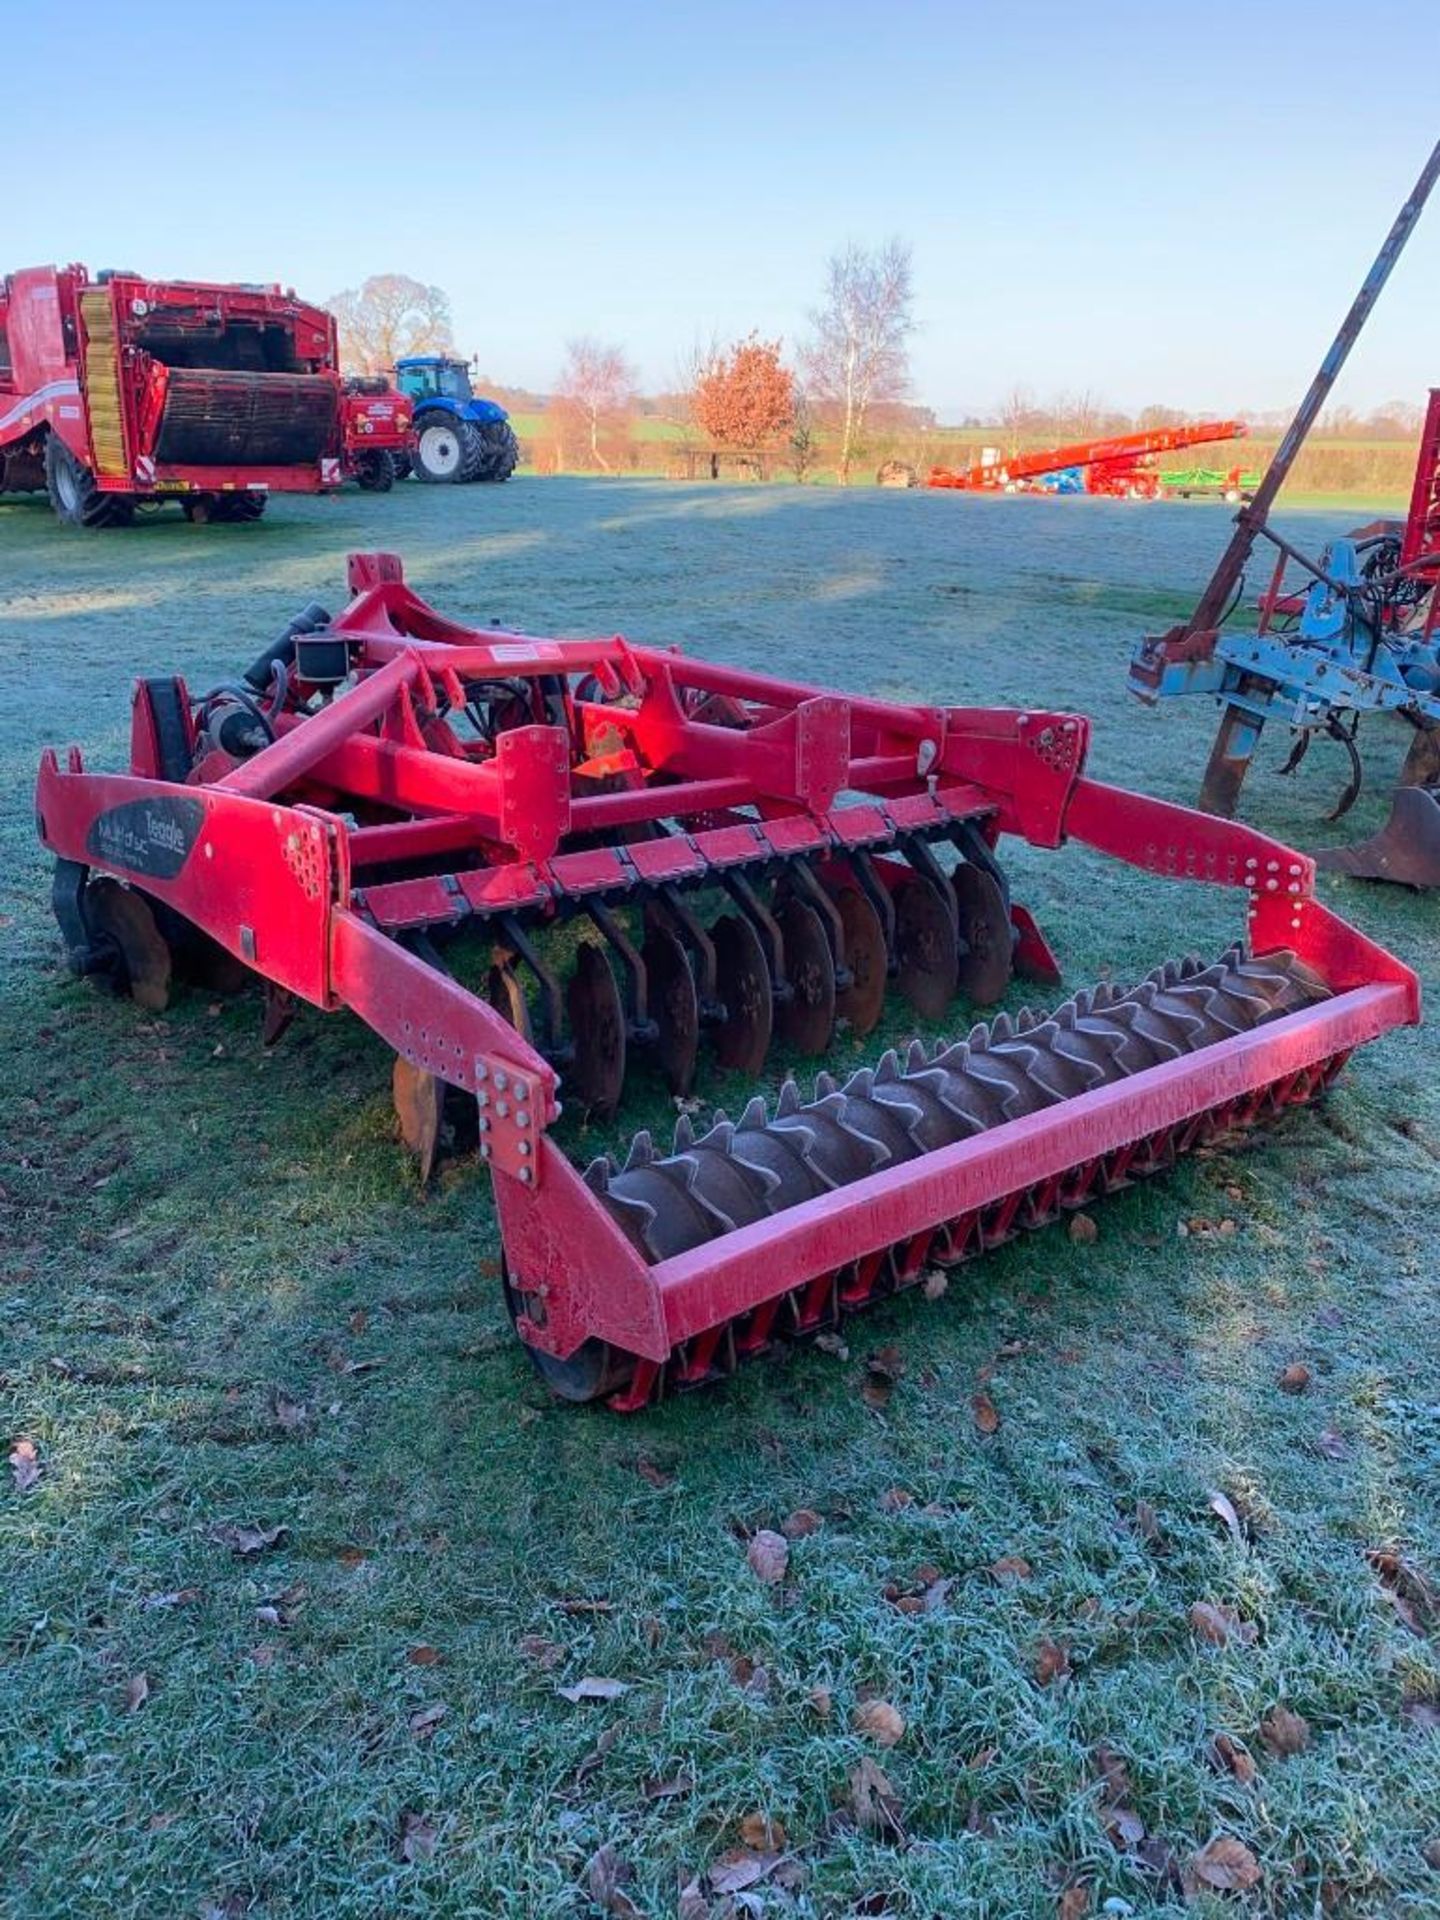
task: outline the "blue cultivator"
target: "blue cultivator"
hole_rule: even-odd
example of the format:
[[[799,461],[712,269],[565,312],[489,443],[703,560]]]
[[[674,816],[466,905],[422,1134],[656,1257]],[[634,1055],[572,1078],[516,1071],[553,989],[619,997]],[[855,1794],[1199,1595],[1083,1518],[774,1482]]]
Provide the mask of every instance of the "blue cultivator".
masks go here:
[[[1321,856],[1320,865],[1418,886],[1440,885],[1440,458],[1440,388],[1431,392],[1408,517],[1404,523],[1378,522],[1334,542],[1314,561],[1267,527],[1267,513],[1440,173],[1438,145],[1401,212],[1251,504],[1241,509],[1233,536],[1189,623],[1140,642],[1130,663],[1129,690],[1148,705],[1178,694],[1211,694],[1222,706],[1222,716],[1200,791],[1201,807],[1231,817],[1267,719],[1284,719],[1297,734],[1285,771],[1294,771],[1317,733],[1337,741],[1348,755],[1349,778],[1331,819],[1347,812],[1361,791],[1362,769],[1356,738],[1361,718],[1372,711],[1398,714],[1416,730],[1391,819],[1382,833],[1362,845]],[[1275,572],[1262,602],[1258,632],[1226,629],[1243,593],[1245,565],[1258,538],[1277,549]],[[1285,593],[1285,570],[1293,561],[1308,578],[1301,592]]]

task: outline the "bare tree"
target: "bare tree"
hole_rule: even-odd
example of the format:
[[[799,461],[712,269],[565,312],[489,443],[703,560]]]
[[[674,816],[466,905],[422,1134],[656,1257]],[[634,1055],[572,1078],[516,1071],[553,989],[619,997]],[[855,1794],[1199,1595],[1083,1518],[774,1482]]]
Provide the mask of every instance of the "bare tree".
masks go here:
[[[567,423],[579,427],[590,463],[608,473],[613,469],[602,448],[602,437],[623,427],[634,400],[636,377],[621,348],[585,337],[567,342],[567,358],[555,390],[551,408],[562,431]]]
[[[786,454],[787,462],[798,484],[803,484],[816,461],[817,451],[813,416],[806,390],[797,382],[794,394],[794,412]]]
[[[358,290],[346,290],[326,302],[338,325],[342,366],[349,372],[373,373],[387,370],[404,354],[453,350],[449,297],[441,288],[427,285],[401,274],[382,274],[369,277]]]
[[[907,339],[914,329],[911,249],[906,242],[893,238],[872,251],[852,242],[828,261],[824,303],[810,315],[815,334],[801,355],[812,400],[834,412],[840,431],[839,480],[847,486],[871,402],[899,399],[908,388]]]

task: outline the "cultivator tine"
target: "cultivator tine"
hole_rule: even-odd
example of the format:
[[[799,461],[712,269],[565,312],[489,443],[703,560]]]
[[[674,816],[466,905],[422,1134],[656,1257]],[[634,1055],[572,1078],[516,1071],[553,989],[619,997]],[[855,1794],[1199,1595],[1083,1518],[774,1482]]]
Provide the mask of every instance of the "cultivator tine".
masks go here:
[[[741,914],[726,914],[710,929],[716,958],[718,993],[723,1012],[715,1030],[716,1056],[722,1068],[752,1074],[760,1072],[770,1045],[776,1005],[764,949],[749,919]]]
[[[782,936],[787,994],[777,1008],[779,1033],[786,1044],[804,1055],[815,1057],[827,1050],[834,1028],[836,1003],[836,969],[831,947],[821,915],[804,899],[792,895],[781,907],[776,920]]]
[[[1324,817],[1330,822],[1338,821],[1348,813],[1358,799],[1363,787],[1363,769],[1355,739],[1355,728],[1346,728],[1335,714],[1331,714],[1327,730],[1345,749],[1349,763],[1349,776],[1334,809]],[[1358,728],[1358,714],[1355,722]]]
[[[898,987],[922,1018],[939,1019],[951,1003],[958,974],[959,951],[954,897],[943,877],[940,882],[912,870],[901,879],[895,890],[895,946]]]
[[[567,987],[566,996],[573,1055],[567,1080],[584,1108],[600,1118],[610,1117],[619,1103],[624,1083],[626,1056],[626,1018],[621,996],[603,946],[586,940],[579,947],[576,968]]]
[[[418,1161],[418,1177],[422,1187],[429,1182],[439,1146],[446,1086],[439,1078],[397,1054],[392,1068],[392,1096],[403,1145]]]

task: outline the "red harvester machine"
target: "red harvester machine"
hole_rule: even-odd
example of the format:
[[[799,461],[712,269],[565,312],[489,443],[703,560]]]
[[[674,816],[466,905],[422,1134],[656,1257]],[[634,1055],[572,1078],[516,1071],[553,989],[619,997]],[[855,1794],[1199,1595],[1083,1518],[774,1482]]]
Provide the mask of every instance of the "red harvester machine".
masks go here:
[[[47,491],[58,517],[72,525],[94,528],[126,524],[138,504],[177,496],[190,519],[252,520],[262,515],[270,491],[314,492],[340,484],[342,444],[334,318],[279,287],[154,281],[130,272],[91,276],[82,265],[23,269],[0,281],[0,491]]]
[[[354,478],[362,490],[384,492],[409,473],[412,438],[412,410],[410,401],[383,375],[355,375],[344,378],[342,396],[342,421],[345,476]]]
[[[983,461],[959,472],[943,467],[932,468],[926,484],[933,488],[991,491],[1044,490],[1045,477],[1079,469],[1085,493],[1122,498],[1156,498],[1163,488],[1155,457],[1187,447],[1244,437],[1249,429],[1239,420],[1212,420],[1017,454],[1006,460]]]
[[[57,857],[54,900],[71,963],[160,1006],[174,976],[242,962],[266,982],[272,1036],[299,1002],[356,1012],[396,1050],[394,1087],[402,1134],[428,1165],[447,1094],[465,1096],[497,1197],[510,1313],[539,1370],[562,1397],[635,1409],[961,1261],[1168,1164],[1205,1138],[1316,1098],[1356,1046],[1419,1014],[1416,976],[1314,898],[1312,862],[1255,831],[1100,783],[1084,774],[1089,722],[1059,713],[898,705],[819,691],[613,639],[560,640],[469,628],[442,617],[406,587],[394,555],[351,556],[351,602],[337,618],[308,608],[238,681],[196,700],[176,678],[137,683],[128,773],[103,774],[45,752],[35,794],[40,837]],[[891,981],[924,1018],[997,1000],[1015,971],[1051,984],[1059,974],[1046,940],[1010,892],[997,854],[1007,834],[1052,849],[1069,840],[1165,879],[1230,886],[1244,903],[1249,941],[1213,962],[1169,961],[1129,990],[1106,985],[1075,994],[1046,1016],[1002,1014],[950,1043],[912,1042],[840,1084],[822,1072],[809,1096],[794,1083],[699,1132],[683,1117],[669,1152],[638,1134],[625,1160],[573,1167],[548,1131],[565,1096],[605,1112],[619,1100],[629,1051],[650,1048],[675,1094],[688,1092],[706,1032],[723,1067],[757,1075],[775,1034],[793,1054],[823,1056],[839,1017],[860,1034],[876,1025]],[[566,921],[583,930],[563,987],[548,930]],[[455,965],[479,939],[485,991],[461,984]]]

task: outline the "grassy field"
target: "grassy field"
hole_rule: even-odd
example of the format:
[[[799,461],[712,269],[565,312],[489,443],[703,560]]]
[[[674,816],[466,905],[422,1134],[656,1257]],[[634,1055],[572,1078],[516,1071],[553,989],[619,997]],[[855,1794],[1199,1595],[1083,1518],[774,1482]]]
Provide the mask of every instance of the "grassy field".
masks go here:
[[[1431,1915],[1440,1910],[1440,1324],[1433,1290],[1440,1096],[1429,1037],[1406,1031],[1356,1057],[1327,1106],[1098,1208],[1092,1245],[1049,1231],[850,1326],[846,1351],[799,1350],[633,1421],[552,1408],[506,1326],[486,1179],[458,1164],[422,1195],[392,1135],[386,1051],[355,1022],[307,1017],[267,1056],[256,1001],[184,997],[152,1017],[64,975],[27,800],[40,747],[78,740],[96,764],[122,764],[132,674],[180,669],[196,690],[235,673],[300,604],[341,598],[346,549],[390,546],[443,610],[551,631],[615,631],[894,697],[1074,705],[1097,718],[1096,771],[1176,798],[1192,797],[1213,719],[1202,706],[1147,716],[1122,691],[1133,638],[1185,613],[1229,525],[1223,507],[555,481],[275,504],[261,526],[193,528],[169,517],[104,537],[63,533],[39,504],[0,505],[0,1039],[7,1077],[0,1148],[0,1428],[13,1461],[0,1488],[0,1912],[9,1920],[390,1916],[768,1916]],[[1230,903],[1020,849],[1015,883],[1061,951],[1069,987],[1223,942],[1239,924]],[[1248,795],[1255,820],[1308,846],[1371,827],[1404,743],[1375,729],[1371,794],[1342,829],[1317,825],[1342,776],[1320,749],[1283,785],[1269,741]],[[1437,980],[1440,954],[1433,904],[1336,880],[1326,897]],[[796,1536],[779,1586],[756,1580],[743,1537],[788,1521]],[[892,1347],[893,1393],[866,1395],[866,1354]],[[1306,547],[1350,519],[1280,516]],[[586,1676],[623,1683],[613,1699],[565,1698]],[[613,1138],[565,1121],[577,1157]],[[999,1422],[982,1432],[971,1399],[983,1391]]]

